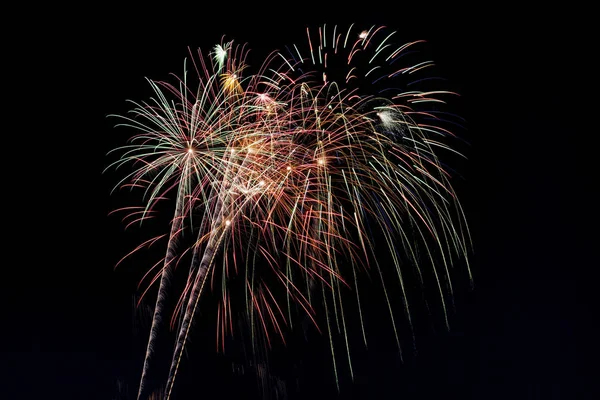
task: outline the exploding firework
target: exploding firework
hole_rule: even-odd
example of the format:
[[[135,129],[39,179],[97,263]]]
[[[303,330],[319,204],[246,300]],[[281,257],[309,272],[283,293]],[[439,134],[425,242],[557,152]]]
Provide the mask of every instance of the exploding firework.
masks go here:
[[[450,92],[409,90],[411,79],[405,87],[390,85],[401,77],[415,76],[433,63],[406,64],[407,55],[417,42],[394,46],[393,35],[384,28],[342,31],[324,26],[313,33],[307,30],[308,46],[291,46],[287,52],[272,52],[254,74],[246,65],[247,48],[230,42],[219,44],[207,58],[200,52],[192,60],[196,84],[189,82],[187,73],[174,84],[149,81],[155,95],[149,102],[135,103],[131,116],[121,116],[124,125],[139,132],[120,150],[122,157],[111,166],[133,165],[133,169],[117,186],[136,186],[144,190],[144,206],[128,214],[135,223],[151,217],[162,200],[175,196],[173,215],[164,258],[148,272],[150,286],[158,281],[159,287],[138,395],[142,398],[173,268],[186,260],[186,283],[170,321],[178,334],[165,390],[166,399],[170,397],[196,309],[208,283],[219,299],[217,310],[217,346],[223,348],[225,336],[232,333],[234,315],[241,311],[249,322],[251,336],[269,345],[276,336],[285,344],[286,332],[298,310],[329,338],[337,383],[337,370],[334,340],[339,336],[352,375],[352,362],[346,322],[351,304],[359,318],[363,337],[366,344],[358,281],[363,271],[374,271],[381,281],[397,345],[397,303],[411,325],[409,300],[405,287],[407,261],[422,279],[423,264],[430,265],[441,305],[446,313],[446,298],[451,289],[449,268],[457,258],[466,258],[469,240],[464,215],[450,183],[451,175],[436,153],[453,149],[443,141],[452,135],[445,127],[437,107]],[[386,288],[393,283],[401,288],[401,299],[390,298]],[[189,246],[181,246],[183,234],[196,238]],[[392,262],[384,267],[378,262],[384,253]],[[321,303],[324,315],[317,314],[315,302]],[[342,295],[344,289],[355,293],[349,299]],[[156,237],[136,249],[157,241]]]

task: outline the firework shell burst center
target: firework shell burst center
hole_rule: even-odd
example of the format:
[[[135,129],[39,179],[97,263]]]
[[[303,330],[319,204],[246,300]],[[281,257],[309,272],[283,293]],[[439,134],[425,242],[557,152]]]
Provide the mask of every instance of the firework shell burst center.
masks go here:
[[[224,346],[223,337],[233,331],[232,319],[236,309],[245,313],[253,336],[260,335],[269,346],[275,335],[285,342],[286,330],[292,323],[292,309],[300,309],[333,343],[335,324],[342,327],[348,365],[352,365],[344,318],[352,306],[363,325],[358,282],[362,271],[378,271],[384,292],[388,281],[401,287],[402,299],[386,298],[397,342],[396,313],[405,314],[410,325],[409,299],[405,290],[406,259],[419,274],[427,258],[444,313],[452,263],[467,258],[470,238],[463,212],[450,182],[452,176],[438,157],[439,152],[457,152],[446,142],[455,136],[443,124],[445,114],[439,111],[446,98],[456,93],[439,90],[409,90],[426,75],[432,61],[409,63],[409,55],[421,42],[394,44],[394,33],[380,26],[364,30],[324,26],[307,32],[306,44],[288,46],[285,51],[271,53],[254,73],[246,64],[247,46],[224,41],[205,54],[199,50],[185,65],[185,74],[171,82],[148,80],[154,95],[145,102],[133,102],[131,113],[119,117],[120,125],[136,132],[128,144],[115,150],[120,156],[109,168],[128,166],[129,171],[115,187],[134,187],[143,190],[143,207],[127,209],[132,223],[145,221],[157,212],[157,204],[167,198],[174,199],[170,231],[163,236],[166,242],[164,259],[143,278],[159,287],[138,396],[144,398],[145,382],[169,287],[169,279],[186,254],[189,265],[176,271],[188,280],[171,317],[173,327],[178,323],[177,340],[164,396],[169,398],[198,304],[208,287],[219,292],[217,346]],[[243,303],[233,304],[229,283],[234,278],[243,280]],[[382,267],[376,260],[384,250],[393,264]],[[182,251],[181,238],[185,234],[196,239]],[[324,324],[313,303],[318,299],[324,307]],[[350,298],[341,297],[342,289],[350,289]],[[157,240],[153,239],[140,245],[136,251]],[[330,346],[335,367],[334,345]],[[426,257],[417,255],[425,248]]]

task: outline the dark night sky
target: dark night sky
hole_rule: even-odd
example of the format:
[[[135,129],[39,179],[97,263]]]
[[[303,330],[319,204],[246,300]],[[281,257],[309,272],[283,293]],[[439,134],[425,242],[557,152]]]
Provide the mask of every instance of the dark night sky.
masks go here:
[[[474,290],[459,284],[455,309],[450,316],[451,332],[444,332],[434,318],[421,317],[416,355],[408,355],[402,365],[385,339],[365,353],[356,384],[345,386],[339,399],[579,399],[596,398],[592,358],[599,329],[596,309],[591,306],[595,290],[591,271],[598,263],[593,251],[597,229],[592,229],[592,162],[586,156],[586,132],[575,127],[568,86],[577,80],[577,71],[561,67],[586,56],[570,47],[553,23],[559,13],[551,11],[528,15],[498,10],[471,16],[466,10],[412,5],[394,12],[383,8],[337,9],[332,5],[312,14],[307,6],[286,11],[283,4],[264,12],[236,5],[226,12],[188,9],[148,8],[138,12],[116,8],[86,11],[85,18],[55,20],[40,32],[41,49],[35,51],[37,73],[50,86],[34,89],[44,149],[41,177],[28,187],[27,204],[35,215],[32,222],[21,223],[19,253],[7,268],[15,268],[15,285],[6,281],[11,306],[3,314],[2,343],[2,399],[133,399],[141,367],[139,336],[133,336],[132,304],[137,275],[111,268],[135,241],[135,233],[125,235],[118,219],[106,215],[121,203],[109,193],[115,177],[100,174],[108,162],[105,153],[126,140],[126,132],[115,130],[105,115],[126,112],[125,99],[147,94],[144,77],[163,78],[170,72],[180,72],[188,46],[209,49],[224,33],[260,52],[286,44],[291,34],[301,38],[306,25],[332,24],[388,25],[407,41],[424,38],[440,72],[461,95],[458,113],[467,119],[467,131],[461,133],[471,144],[468,163],[461,167],[465,180],[459,186],[474,236]],[[204,361],[193,364],[199,380],[195,387],[204,397],[181,392],[177,399],[252,397],[256,390],[252,378],[231,374],[231,363],[206,348],[198,350]],[[329,362],[317,351],[306,351],[306,384],[289,398],[335,398]],[[117,393],[119,379],[129,387],[130,397]],[[315,348],[324,345],[316,337]]]

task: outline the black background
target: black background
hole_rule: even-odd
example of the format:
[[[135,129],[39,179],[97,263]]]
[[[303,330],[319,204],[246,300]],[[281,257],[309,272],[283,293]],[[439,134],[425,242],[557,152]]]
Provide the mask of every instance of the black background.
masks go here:
[[[7,248],[2,366],[0,397],[8,399],[70,398],[77,399],[133,399],[141,369],[144,343],[133,332],[134,311],[132,301],[138,276],[112,267],[136,239],[132,234],[124,234],[119,219],[107,216],[120,200],[109,193],[116,177],[101,174],[108,163],[107,152],[127,139],[105,115],[127,111],[126,98],[141,98],[148,93],[144,77],[161,79],[171,72],[180,73],[188,46],[209,50],[224,34],[263,53],[302,36],[306,26],[358,24],[367,27],[376,24],[392,27],[406,41],[424,39],[440,73],[461,96],[456,112],[467,119],[467,131],[460,134],[471,143],[459,187],[475,239],[472,261],[475,286],[459,285],[455,309],[450,315],[450,333],[423,316],[416,351],[400,363],[395,349],[384,339],[365,354],[354,385],[346,381],[338,398],[401,399],[595,399],[594,368],[598,321],[592,302],[595,292],[596,246],[594,158],[588,156],[596,130],[579,128],[579,122],[593,118],[579,109],[584,100],[571,90],[581,81],[580,68],[591,54],[574,46],[566,31],[577,22],[559,10],[538,9],[526,14],[517,7],[478,9],[418,4],[336,6],[300,3],[211,5],[179,8],[168,4],[127,9],[105,5],[85,10],[57,9],[38,10],[36,19],[27,20],[31,34],[10,64],[20,73],[6,77],[17,82],[16,108],[26,113],[16,122],[19,145],[8,151],[8,176],[17,178],[8,195],[16,204],[5,209],[9,215],[6,233],[18,246]],[[176,398],[259,398],[253,377],[232,373],[231,361],[214,353],[212,344],[193,358],[194,377]],[[323,339],[314,338],[315,346],[298,349],[311,367],[299,389],[290,388],[290,398],[336,398],[328,357],[323,356]]]

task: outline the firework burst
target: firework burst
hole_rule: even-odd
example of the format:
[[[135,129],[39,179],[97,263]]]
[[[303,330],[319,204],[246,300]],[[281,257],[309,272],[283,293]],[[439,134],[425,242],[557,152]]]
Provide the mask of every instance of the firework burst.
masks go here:
[[[166,398],[170,397],[196,309],[209,281],[213,292],[218,292],[217,346],[223,349],[225,336],[232,333],[234,314],[244,312],[253,338],[261,337],[269,347],[275,335],[285,343],[285,330],[293,324],[292,310],[301,310],[321,332],[328,334],[337,383],[335,331],[339,331],[351,375],[352,363],[345,316],[352,300],[366,341],[357,281],[362,271],[376,271],[382,284],[396,341],[399,345],[395,305],[400,304],[410,325],[409,299],[405,290],[405,260],[410,261],[420,276],[423,262],[418,254],[424,248],[439,294],[440,304],[446,313],[446,298],[451,289],[449,268],[457,258],[466,258],[469,240],[464,215],[450,183],[451,175],[438,158],[437,149],[452,150],[443,139],[453,135],[440,124],[422,121],[441,121],[440,114],[422,105],[439,104],[451,92],[410,90],[388,84],[400,76],[416,74],[432,63],[403,64],[408,51],[419,42],[396,46],[392,44],[393,34],[382,28],[340,31],[323,26],[314,34],[307,30],[308,44],[304,53],[296,44],[286,52],[270,54],[255,74],[247,74],[246,47],[223,42],[207,57],[193,57],[197,86],[189,84],[187,74],[175,84],[149,81],[155,96],[150,102],[134,103],[133,116],[124,118],[123,124],[140,132],[121,150],[121,157],[113,166],[132,164],[135,168],[118,184],[143,187],[146,204],[130,214],[135,222],[151,217],[159,200],[175,195],[175,206],[164,259],[150,271],[150,283],[160,282],[138,397],[144,397],[144,386],[164,306],[166,289],[175,264],[188,255],[187,282],[170,321],[178,336],[166,385]],[[195,240],[183,250],[177,246],[184,231],[193,233]],[[401,289],[402,299],[390,298],[386,289],[394,280]],[[231,296],[232,281],[242,280],[242,296]],[[314,301],[322,302],[325,324],[319,322]],[[392,262],[384,268],[378,262],[383,251]],[[342,287],[353,291],[355,300],[342,297]]]

